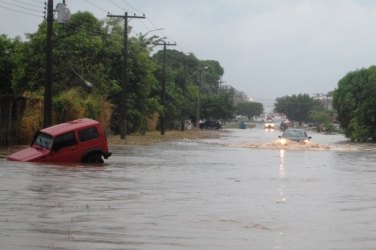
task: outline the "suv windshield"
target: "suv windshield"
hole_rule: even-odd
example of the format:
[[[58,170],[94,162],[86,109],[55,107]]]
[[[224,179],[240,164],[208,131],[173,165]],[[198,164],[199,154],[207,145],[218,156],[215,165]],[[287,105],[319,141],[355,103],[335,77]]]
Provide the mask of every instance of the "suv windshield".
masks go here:
[[[40,146],[42,148],[51,148],[52,140],[52,136],[43,133],[39,133],[35,138],[33,144]]]

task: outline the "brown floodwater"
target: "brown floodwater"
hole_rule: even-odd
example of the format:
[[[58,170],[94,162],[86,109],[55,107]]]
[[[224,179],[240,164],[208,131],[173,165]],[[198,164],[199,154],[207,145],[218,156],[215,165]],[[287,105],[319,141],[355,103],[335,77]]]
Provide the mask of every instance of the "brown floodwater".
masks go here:
[[[112,157],[102,166],[76,164],[60,165],[11,162],[0,158],[0,249],[12,250],[31,249],[82,250],[133,249],[294,249],[298,250],[323,249],[376,249],[376,147],[371,144],[350,144],[339,134],[325,135],[311,132],[312,139],[310,144],[281,147],[276,142],[279,131],[267,131],[261,128],[224,130],[220,139],[186,140],[158,143],[146,146],[111,145]]]

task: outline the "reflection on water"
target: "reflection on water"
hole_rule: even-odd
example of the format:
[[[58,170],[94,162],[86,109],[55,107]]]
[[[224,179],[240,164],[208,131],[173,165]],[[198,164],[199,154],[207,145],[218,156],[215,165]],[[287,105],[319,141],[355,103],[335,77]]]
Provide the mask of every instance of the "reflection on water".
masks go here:
[[[272,146],[280,131],[249,130],[225,130],[221,139],[189,140],[163,143],[146,146],[110,146],[114,154],[106,164],[100,167],[79,164],[63,165],[37,164],[10,162],[0,159],[0,240],[2,249],[95,249],[266,249],[300,249],[373,249],[376,245],[376,195],[374,191],[376,186],[375,149],[373,145],[350,145],[339,135],[314,134],[312,143],[329,147],[321,150],[306,148],[280,148]],[[269,149],[260,145],[271,145]]]

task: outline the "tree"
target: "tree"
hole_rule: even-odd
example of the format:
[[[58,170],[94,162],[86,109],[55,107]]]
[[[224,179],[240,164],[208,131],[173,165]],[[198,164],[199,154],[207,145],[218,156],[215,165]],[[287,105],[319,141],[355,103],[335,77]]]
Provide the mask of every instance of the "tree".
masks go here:
[[[1,92],[0,94],[2,98],[5,96],[13,95],[14,91],[12,85],[14,69],[17,66],[16,63],[14,55],[16,43],[17,42],[10,39],[5,35],[0,35],[0,86]]]
[[[119,131],[119,111],[122,72],[124,27],[120,19],[107,19],[100,21],[90,12],[79,12],[72,15],[70,20],[63,25],[54,22],[53,46],[52,121],[56,123],[85,116],[99,120],[107,130],[111,129],[116,135]],[[166,107],[161,107],[160,98],[161,87],[159,83],[162,75],[162,52],[160,51],[151,56],[153,49],[153,42],[157,37],[146,38],[146,34],[129,38],[128,78],[126,95],[127,133],[143,133],[149,128],[150,120],[155,118],[155,113],[165,112],[168,128],[176,128],[188,118],[194,118],[196,114],[198,93],[198,71],[203,67],[207,68],[202,75],[201,87],[203,102],[202,111],[209,117],[228,120],[233,114],[233,88],[226,90],[220,87],[220,80],[224,71],[219,62],[212,60],[199,60],[192,53],[188,55],[175,50],[166,50],[167,63]],[[35,33],[27,34],[25,43],[17,39],[12,41],[5,36],[0,36],[0,96],[22,97],[24,102],[15,108],[20,118],[17,123],[12,121],[11,127],[23,132],[18,134],[18,138],[29,139],[34,131],[40,128],[43,110],[43,97],[45,78],[46,21],[42,21]],[[1,107],[0,112],[13,109]]]
[[[201,101],[201,111],[202,117],[207,118],[205,119],[227,120],[232,119],[234,115],[234,106],[232,102],[232,96],[227,93],[221,93],[223,94],[209,96],[209,95],[203,97]]]
[[[314,105],[317,104],[316,101],[307,94],[301,94],[297,95],[287,96],[281,97],[276,99],[275,108],[275,112],[282,113],[286,115],[288,119],[299,122],[300,123],[304,122],[309,121],[309,114]]]
[[[219,94],[219,81],[224,71],[218,62],[213,60],[206,60],[200,61],[192,54],[187,55],[181,52],[174,50],[166,50],[166,68],[167,74],[166,101],[166,109],[165,111],[167,123],[167,128],[176,128],[185,120],[189,117],[195,122],[196,115],[198,92],[198,78],[199,70],[201,70],[201,80],[200,87],[201,101],[200,108],[202,116],[207,119],[230,119],[233,115],[232,96],[224,92]],[[162,51],[159,51],[152,56],[159,67],[156,73],[157,79],[162,80]]]
[[[18,38],[10,39],[5,35],[0,35],[0,107],[0,145],[8,145],[15,142],[18,142],[15,135],[17,132],[17,126],[13,126],[18,122],[20,116],[20,112],[16,112],[24,105],[24,101],[15,87],[15,83],[19,75],[22,71],[22,64],[20,63],[24,46],[23,42]]]
[[[262,103],[254,102],[242,102],[237,104],[236,109],[238,115],[247,116],[248,120],[251,120],[254,116],[258,116],[262,114],[264,111],[263,105]]]
[[[333,126],[331,123],[331,116],[330,114],[323,106],[319,105],[315,105],[312,109],[309,114],[309,119],[316,124],[317,129],[319,132],[323,129],[327,130],[325,131],[331,130]]]
[[[334,91],[333,100],[333,104],[338,114],[338,119],[342,128],[344,129],[345,136],[352,141],[376,141],[376,98],[374,94],[376,90],[376,66],[372,66],[367,69],[362,69],[350,72],[339,81],[338,88]]]

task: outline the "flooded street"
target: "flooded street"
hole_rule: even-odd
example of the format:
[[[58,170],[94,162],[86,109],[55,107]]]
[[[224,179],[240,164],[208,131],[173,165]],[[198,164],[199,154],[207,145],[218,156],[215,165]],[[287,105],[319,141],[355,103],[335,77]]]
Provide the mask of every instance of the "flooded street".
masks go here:
[[[327,135],[310,132],[312,144],[304,146],[277,147],[275,143],[280,131],[266,131],[260,128],[224,130],[220,139],[184,140],[153,144],[147,146],[111,145],[113,156],[101,167],[82,165],[54,165],[10,162],[0,158],[0,248],[8,250],[39,249],[73,250],[142,249],[294,249],[298,250],[323,249],[376,249],[376,145],[364,145],[348,144],[342,135]]]

